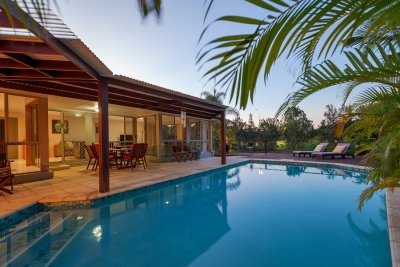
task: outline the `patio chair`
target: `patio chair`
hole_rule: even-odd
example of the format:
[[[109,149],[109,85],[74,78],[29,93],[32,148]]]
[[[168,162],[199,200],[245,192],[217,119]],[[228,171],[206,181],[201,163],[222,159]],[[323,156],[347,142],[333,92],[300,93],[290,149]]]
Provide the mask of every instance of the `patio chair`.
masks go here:
[[[14,176],[11,171],[11,168],[9,167],[1,167],[0,170],[0,190],[10,194],[13,194],[13,180]],[[9,186],[12,188],[10,189],[6,188],[5,186]]]
[[[85,145],[85,147],[89,157],[89,161],[86,169],[88,169],[90,165],[92,160],[94,159],[92,170],[92,172],[94,168],[97,163],[97,159],[94,154],[93,149],[91,146],[92,145]]]
[[[95,158],[94,172],[95,171],[96,171],[99,164],[99,157],[100,145],[98,144],[92,144],[92,148],[93,154]],[[115,161],[115,165],[118,166],[117,157],[118,156],[114,153],[109,153],[109,166],[111,169],[112,165],[112,161]],[[93,169],[92,170],[93,172]]]
[[[0,167],[10,167],[10,162],[7,157],[7,147],[3,138],[2,140],[1,138],[0,143]]]
[[[174,153],[174,159],[179,162],[182,161],[184,156],[185,152],[182,151],[182,146],[180,142],[178,143],[174,143],[176,144],[172,145],[173,155]]]
[[[147,143],[137,143],[131,145],[132,149],[131,149],[130,153],[123,155],[123,158],[126,162],[126,166],[132,165],[130,166],[133,171],[133,167],[139,165],[143,165],[144,169],[146,169],[147,163],[146,159],[145,157],[148,145]]]
[[[294,158],[297,153],[300,158],[302,154],[304,158],[307,155],[309,155],[310,158],[312,155],[312,153],[318,152],[322,152],[325,151],[328,145],[328,143],[321,143],[315,147],[313,151],[293,151],[293,156]]]
[[[356,158],[355,157],[353,153],[348,153],[349,147],[350,149],[350,144],[348,143],[338,143],[334,150],[330,152],[313,152],[312,155],[313,158],[320,156],[323,160],[326,157],[331,157],[333,160],[336,156],[340,156],[343,160],[346,156],[352,156],[352,158]]]

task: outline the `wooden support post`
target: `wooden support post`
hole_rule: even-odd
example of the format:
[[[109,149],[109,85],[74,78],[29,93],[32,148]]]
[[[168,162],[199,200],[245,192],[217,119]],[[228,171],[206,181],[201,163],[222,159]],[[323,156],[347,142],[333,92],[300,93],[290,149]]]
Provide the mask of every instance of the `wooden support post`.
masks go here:
[[[212,139],[213,141],[213,128],[212,130],[213,125],[213,121],[211,119],[208,123],[208,152],[213,153],[214,153],[213,149],[213,145],[211,144],[213,144]]]
[[[49,170],[49,141],[48,118],[48,99],[46,98],[38,98],[38,135],[39,147],[40,167],[40,171],[43,172],[48,172]]]
[[[222,111],[221,114],[221,139],[220,137],[221,143],[221,165],[225,165],[226,163],[226,141],[225,126],[226,128],[225,121],[225,111]]]
[[[108,110],[108,84],[106,80],[100,79],[98,82],[98,110],[99,108],[98,117],[99,139],[100,150],[99,157],[99,191],[102,193],[110,191],[109,172],[109,133]]]
[[[5,119],[5,143],[7,144],[9,141],[9,133],[8,135],[9,127],[9,110],[8,95],[6,92],[4,95],[4,107],[5,115],[4,113]]]

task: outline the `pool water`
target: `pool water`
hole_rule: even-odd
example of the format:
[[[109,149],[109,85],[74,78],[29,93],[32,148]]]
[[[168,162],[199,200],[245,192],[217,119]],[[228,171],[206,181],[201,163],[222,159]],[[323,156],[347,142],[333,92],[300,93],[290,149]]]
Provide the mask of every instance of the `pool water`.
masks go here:
[[[296,165],[280,165],[252,163],[201,177],[192,178],[120,200],[115,200],[96,208],[70,211],[52,211],[34,219],[36,226],[27,226],[33,244],[24,250],[18,250],[18,246],[29,243],[25,239],[8,251],[7,258],[10,266],[87,266],[296,266],[352,266],[391,266],[391,260],[384,194],[378,194],[369,201],[361,212],[357,211],[359,194],[367,187],[363,182],[366,174],[324,167],[308,167]]]

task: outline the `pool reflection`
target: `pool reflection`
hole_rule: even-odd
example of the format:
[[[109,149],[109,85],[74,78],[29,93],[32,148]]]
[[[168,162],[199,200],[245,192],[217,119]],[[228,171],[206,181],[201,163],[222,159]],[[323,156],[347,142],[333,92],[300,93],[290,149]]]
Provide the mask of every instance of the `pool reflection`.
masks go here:
[[[378,223],[371,219],[368,222],[368,229],[366,230],[355,222],[350,212],[346,215],[346,220],[350,228],[354,235],[358,237],[359,243],[360,251],[363,251],[362,259],[366,266],[389,266],[391,257],[390,250],[390,246],[387,241],[388,234],[387,222],[386,203],[386,199],[384,194],[380,195],[380,200],[382,208],[380,208],[378,212],[379,214]],[[388,248],[382,252],[386,252],[378,255],[375,251],[382,251],[382,248],[386,246]]]
[[[86,266],[92,264],[99,266],[128,266],[133,263],[137,266],[186,266],[206,251],[230,230],[227,219],[227,190],[235,190],[240,186],[239,169],[228,171],[195,179],[182,183],[177,183],[162,189],[156,190],[121,201],[99,207],[94,212],[92,220],[85,229],[85,235],[79,235],[62,253],[51,266]],[[70,257],[66,259],[63,255],[76,254],[76,248],[83,248],[90,247],[85,253],[84,257]],[[208,231],[203,231],[206,225]]]
[[[258,169],[258,173],[262,175],[264,170],[268,170],[284,172],[290,177],[299,177],[303,174],[307,174],[324,175],[329,179],[335,179],[339,177],[344,179],[351,178],[352,182],[357,184],[361,184],[365,183],[365,179],[367,176],[367,174],[362,172],[358,172],[336,168],[321,166],[316,165],[311,167],[295,164],[278,165],[274,164],[267,163],[263,164],[259,163],[250,164],[250,169],[253,171]]]

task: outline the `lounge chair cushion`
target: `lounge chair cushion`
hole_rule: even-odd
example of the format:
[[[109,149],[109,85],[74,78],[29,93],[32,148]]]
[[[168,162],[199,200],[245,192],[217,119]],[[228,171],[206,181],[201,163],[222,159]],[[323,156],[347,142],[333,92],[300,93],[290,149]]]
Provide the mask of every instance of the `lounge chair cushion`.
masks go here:
[[[322,144],[318,144],[320,145],[317,145],[313,151],[316,152],[321,152],[324,148],[325,146]]]
[[[333,151],[331,152],[335,153],[339,153],[338,154],[344,153],[345,149],[346,151],[347,145],[337,145]]]

